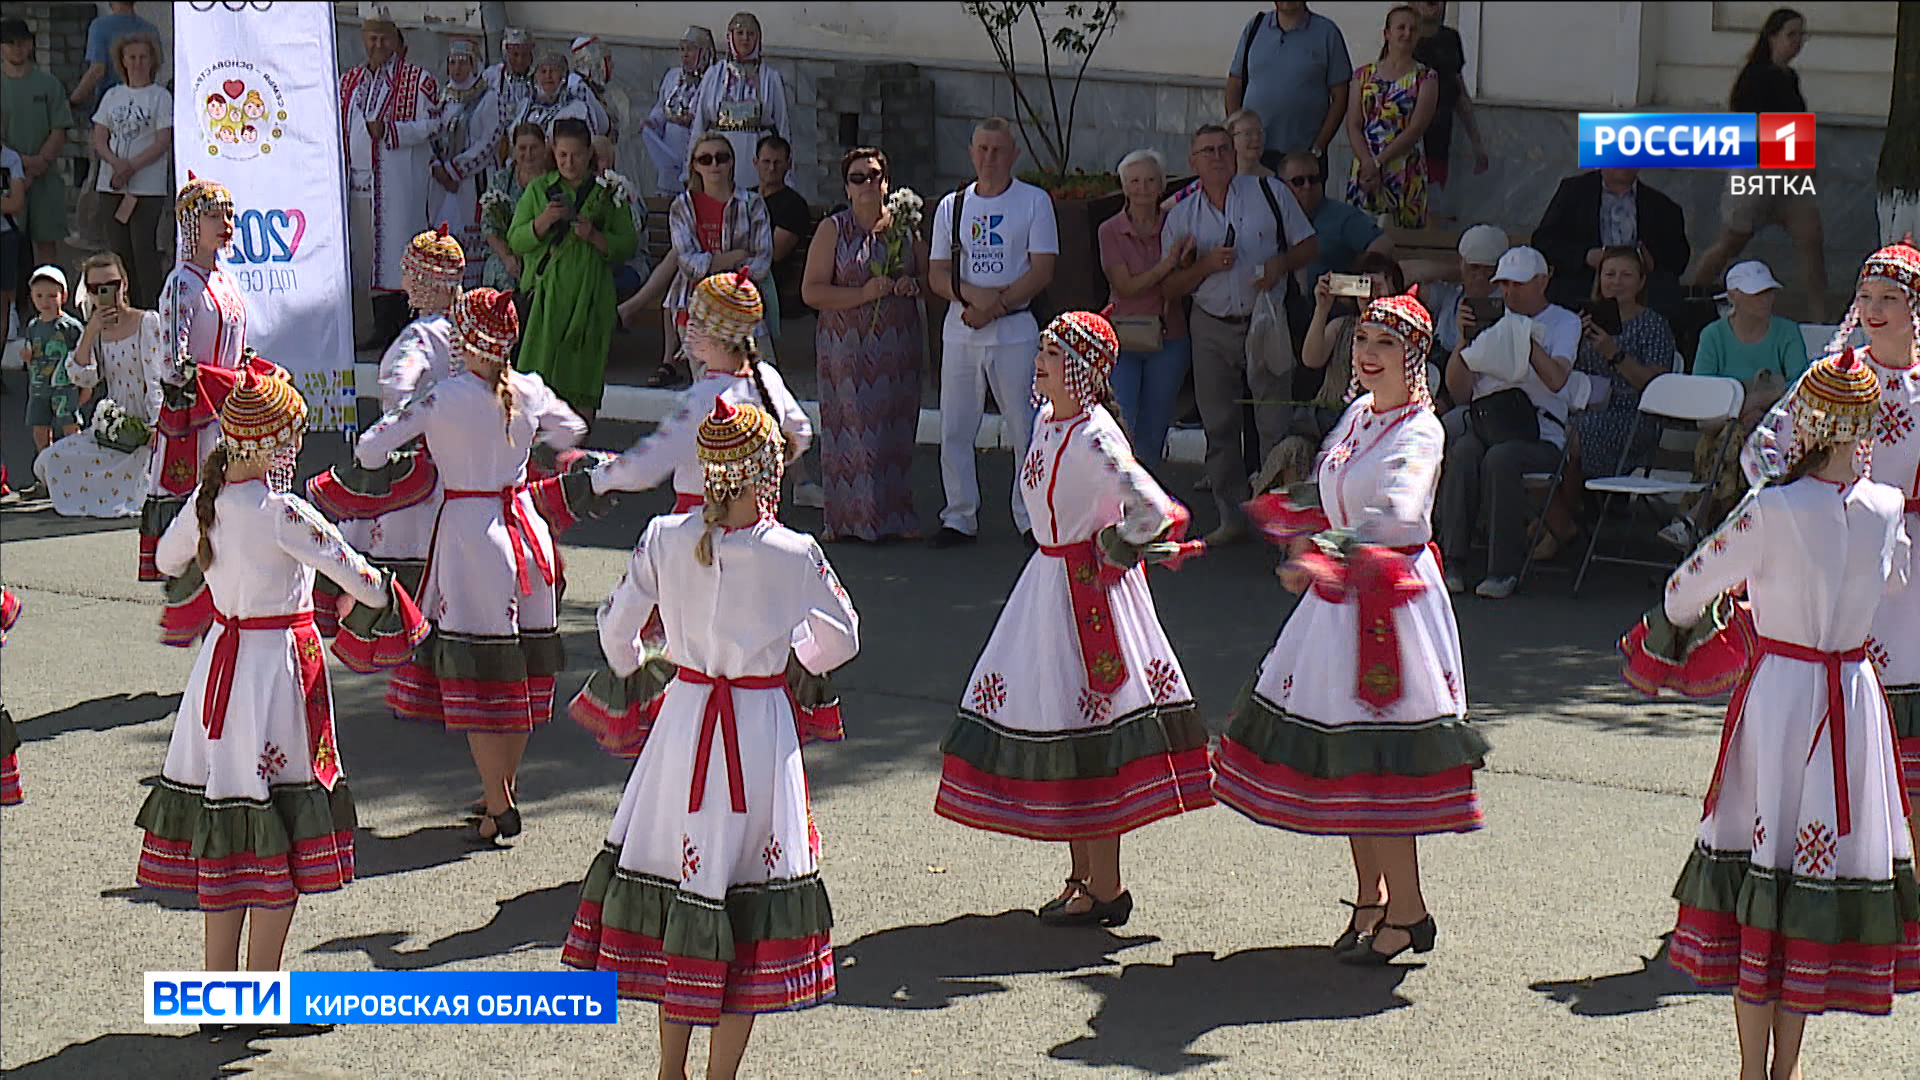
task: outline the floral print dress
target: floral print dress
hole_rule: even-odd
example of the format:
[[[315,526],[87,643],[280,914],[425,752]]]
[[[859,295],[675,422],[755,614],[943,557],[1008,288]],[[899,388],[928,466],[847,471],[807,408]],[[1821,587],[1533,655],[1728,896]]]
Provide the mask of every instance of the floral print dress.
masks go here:
[[[1361,188],[1358,158],[1351,165],[1346,200],[1375,216],[1386,215],[1385,225],[1419,229],[1427,224],[1427,172],[1424,149],[1417,141],[1403,157],[1381,163],[1380,189],[1368,193]],[[1364,134],[1370,151],[1377,156],[1406,129],[1413,117],[1422,85],[1435,76],[1432,69],[1417,63],[1399,79],[1387,79],[1379,70],[1379,63],[1368,63],[1355,70],[1354,81],[1359,85]]]

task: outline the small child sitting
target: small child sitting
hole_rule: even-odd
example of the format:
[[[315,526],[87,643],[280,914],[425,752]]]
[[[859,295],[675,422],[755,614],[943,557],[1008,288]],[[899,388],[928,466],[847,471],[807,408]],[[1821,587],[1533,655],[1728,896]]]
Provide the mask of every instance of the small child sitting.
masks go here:
[[[53,441],[56,426],[62,437],[78,432],[84,389],[73,384],[67,370],[67,361],[81,338],[84,324],[63,309],[68,295],[65,275],[58,267],[47,265],[34,271],[29,283],[30,296],[37,315],[28,325],[20,354],[29,376],[27,418],[37,450],[45,450]],[[45,484],[39,482],[22,494],[30,498],[46,497]]]

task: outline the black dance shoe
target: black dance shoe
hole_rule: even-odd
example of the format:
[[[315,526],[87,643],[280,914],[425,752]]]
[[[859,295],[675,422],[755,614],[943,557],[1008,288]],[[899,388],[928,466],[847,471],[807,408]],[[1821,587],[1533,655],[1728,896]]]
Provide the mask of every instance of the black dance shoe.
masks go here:
[[[1084,911],[1071,911],[1064,905],[1052,912],[1041,916],[1042,921],[1053,926],[1097,926],[1112,928],[1123,926],[1129,921],[1133,907],[1133,901],[1129,891],[1123,891],[1108,901],[1100,901],[1089,892],[1083,894],[1090,900],[1090,906]]]
[[[1045,919],[1063,909],[1081,894],[1086,893],[1087,885],[1085,880],[1069,878],[1065,880],[1067,888],[1063,893],[1040,907],[1037,911],[1038,917]]]
[[[1372,934],[1362,936],[1356,947],[1338,956],[1340,962],[1354,966],[1389,966],[1392,961],[1409,950],[1423,954],[1431,951],[1434,947],[1437,934],[1437,924],[1430,913],[1416,923],[1408,925],[1384,923]],[[1383,953],[1373,948],[1373,942],[1381,930],[1398,930],[1406,932],[1409,939],[1407,943],[1390,953]]]
[[[1336,953],[1348,952],[1361,942],[1364,936],[1372,931],[1362,932],[1357,925],[1357,920],[1360,913],[1367,911],[1380,911],[1384,917],[1385,905],[1377,904],[1362,905],[1342,899],[1341,903],[1354,910],[1345,930],[1330,947]],[[1380,924],[1376,923],[1373,929],[1377,930]]]

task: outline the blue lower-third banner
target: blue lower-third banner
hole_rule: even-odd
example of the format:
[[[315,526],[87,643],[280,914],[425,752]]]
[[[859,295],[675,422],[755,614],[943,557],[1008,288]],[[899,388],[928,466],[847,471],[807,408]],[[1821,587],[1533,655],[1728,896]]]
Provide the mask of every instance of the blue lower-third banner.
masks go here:
[[[455,1024],[612,1024],[618,1020],[617,976],[610,972],[149,972],[144,974],[146,1023]]]

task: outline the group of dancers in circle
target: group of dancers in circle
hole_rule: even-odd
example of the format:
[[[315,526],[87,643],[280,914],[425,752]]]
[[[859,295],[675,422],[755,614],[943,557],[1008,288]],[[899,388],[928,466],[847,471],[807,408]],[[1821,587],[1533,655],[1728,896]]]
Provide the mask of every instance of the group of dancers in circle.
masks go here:
[[[291,491],[307,408],[281,368],[245,348],[245,304],[216,261],[232,230],[232,199],[216,182],[192,179],[176,205],[186,256],[166,287],[179,346],[142,533],[142,576],[167,580],[163,640],[200,645],[159,782],[140,811],[139,883],[195,893],[206,918],[205,968],[252,970],[277,970],[297,900],[353,879],[354,809],[336,740],[322,639],[355,672],[391,671],[385,700],[396,715],[466,734],[482,789],[470,812],[478,838],[496,842],[523,831],[514,781],[531,732],[550,718],[564,655],[556,618],[566,570],[555,537],[620,493],[673,483],[675,510],[648,522],[597,622],[605,662],[568,709],[610,751],[635,761],[604,846],[589,864],[562,962],[617,973],[621,995],[658,1003],[662,1076],[684,1077],[693,1027],[711,1027],[709,1076],[733,1076],[758,1015],[821,1004],[834,994],[831,917],[800,746],[842,736],[830,675],[859,652],[859,616],[818,542],[778,521],[782,473],[812,438],[806,413],[753,345],[762,299],[744,275],[714,275],[697,284],[686,313],[685,347],[705,372],[656,431],[619,456],[575,449],[586,426],[539,378],[513,369],[518,318],[505,293],[460,289],[463,254],[444,229],[415,238],[405,262],[415,319],[381,360],[382,419],[358,438],[353,461]],[[1204,548],[1184,538],[1189,516],[1134,459],[1107,386],[1119,342],[1103,316],[1069,311],[1043,330],[1032,386],[1040,414],[1019,477],[1038,543],[975,667],[943,747],[936,813],[972,828],[1068,845],[1066,885],[1038,910],[1051,925],[1119,927],[1134,908],[1120,871],[1121,835],[1159,819],[1222,802],[1264,825],[1349,840],[1357,883],[1335,950],[1342,963],[1374,966],[1435,948],[1438,926],[1420,886],[1417,837],[1482,827],[1473,778],[1490,747],[1468,718],[1460,638],[1429,527],[1445,439],[1425,382],[1432,318],[1412,294],[1372,300],[1354,333],[1353,402],[1321,448],[1314,481],[1255,499],[1249,514],[1287,554],[1278,576],[1300,599],[1213,747],[1150,595],[1148,564],[1177,568]],[[1663,603],[1622,641],[1628,679],[1646,691],[1734,692],[1696,847],[1679,878],[1672,962],[1705,986],[1734,986],[1744,1078],[1793,1075],[1805,1016],[1831,1009],[1886,1014],[1896,992],[1920,990],[1920,904],[1908,818],[1920,785],[1920,600],[1910,528],[1920,527],[1920,252],[1895,244],[1869,258],[1843,334],[1757,432],[1747,452],[1756,490],[1668,581]],[[19,798],[12,721],[0,714],[4,799]]]

